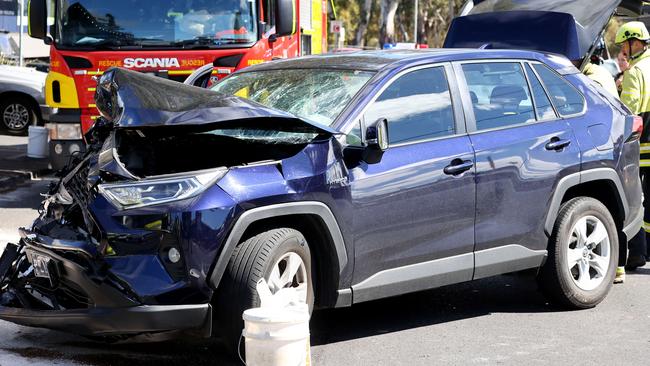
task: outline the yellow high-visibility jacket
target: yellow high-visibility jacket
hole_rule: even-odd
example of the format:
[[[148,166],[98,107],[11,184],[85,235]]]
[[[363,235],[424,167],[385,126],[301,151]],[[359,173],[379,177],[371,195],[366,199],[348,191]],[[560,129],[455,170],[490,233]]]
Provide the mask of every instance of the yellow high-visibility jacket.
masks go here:
[[[597,83],[614,96],[618,98],[618,90],[614,79],[611,73],[601,66],[592,63],[588,63],[583,69],[583,73],[589,78]]]
[[[626,106],[631,109],[634,114],[640,115],[646,112],[650,112],[650,50],[646,50],[641,56],[631,61],[629,69],[624,74],[622,86],[621,99]]]
[[[650,144],[648,140],[650,123],[650,49],[645,51],[641,56],[631,61],[630,68],[624,73],[622,86],[621,97],[622,102],[635,114],[639,115],[643,118],[644,129],[640,140],[641,146],[641,155],[640,166],[644,168],[650,168]]]

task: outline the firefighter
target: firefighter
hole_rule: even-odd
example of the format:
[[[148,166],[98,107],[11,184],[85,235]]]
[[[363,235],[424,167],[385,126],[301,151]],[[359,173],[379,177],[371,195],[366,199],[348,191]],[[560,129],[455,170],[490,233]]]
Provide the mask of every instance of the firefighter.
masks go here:
[[[611,73],[606,69],[598,64],[590,63],[586,64],[582,71],[586,76],[597,83],[606,90],[614,96],[618,98],[618,92],[615,80]]]
[[[642,229],[629,243],[629,253],[625,268],[629,270],[645,265],[647,252],[646,232],[650,232],[650,178],[650,142],[648,138],[650,115],[650,50],[648,50],[648,41],[650,41],[650,34],[643,22],[634,21],[623,24],[619,29],[616,35],[615,41],[621,48],[621,52],[627,55],[630,67],[624,74],[622,83],[621,98],[622,102],[626,104],[634,114],[640,115],[644,121],[644,127],[641,139],[641,149],[640,172],[643,189],[644,201],[644,221]],[[620,267],[617,271],[617,279],[620,275]]]
[[[615,80],[613,76],[606,68],[602,66],[603,62],[602,54],[606,53],[606,49],[602,41],[594,52],[590,60],[582,69],[582,73],[590,79],[600,85],[604,89],[614,96],[619,98],[619,94]],[[582,60],[574,60],[573,63],[578,69],[582,63]]]

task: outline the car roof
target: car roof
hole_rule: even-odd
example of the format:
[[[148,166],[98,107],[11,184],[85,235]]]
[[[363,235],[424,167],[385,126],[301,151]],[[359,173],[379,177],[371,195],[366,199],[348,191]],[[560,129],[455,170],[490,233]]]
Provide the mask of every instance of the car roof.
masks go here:
[[[320,69],[334,69],[376,71],[406,67],[424,63],[448,62],[455,61],[489,59],[537,60],[547,64],[563,74],[577,72],[577,68],[567,73],[567,69],[573,68],[571,62],[563,56],[522,50],[488,49],[421,49],[417,50],[375,50],[324,54],[288,59],[278,60],[248,67],[241,72],[272,70],[317,68]]]

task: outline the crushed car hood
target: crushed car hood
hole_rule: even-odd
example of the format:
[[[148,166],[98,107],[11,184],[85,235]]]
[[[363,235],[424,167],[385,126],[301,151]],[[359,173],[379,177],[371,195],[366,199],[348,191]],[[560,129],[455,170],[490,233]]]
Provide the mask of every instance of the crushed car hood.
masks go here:
[[[163,126],[184,126],[215,125],[224,128],[245,128],[321,134],[338,134],[339,132],[329,127],[299,118],[292,114],[267,107],[260,104],[240,97],[222,94],[212,91],[121,68],[111,68],[104,73],[100,79],[95,94],[96,105],[102,116],[117,128],[145,128]]]
[[[590,55],[613,14],[618,10],[630,14],[637,4],[640,10],[642,1],[601,0],[597,1],[589,0],[488,0],[480,1],[474,0],[465,5],[461,14],[452,22],[444,44],[445,48],[474,48],[484,46],[492,48],[506,48],[525,49],[562,54],[571,60],[581,60]]]

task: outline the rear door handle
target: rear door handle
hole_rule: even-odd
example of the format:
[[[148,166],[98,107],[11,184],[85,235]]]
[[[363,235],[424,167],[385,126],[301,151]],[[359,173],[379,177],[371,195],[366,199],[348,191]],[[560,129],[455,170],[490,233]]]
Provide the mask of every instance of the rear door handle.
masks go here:
[[[548,150],[554,150],[556,151],[561,150],[568,146],[571,142],[570,140],[563,140],[556,137],[554,137],[544,147]]]
[[[454,159],[450,164],[443,169],[443,172],[448,175],[458,175],[472,168],[474,164],[469,160]]]

